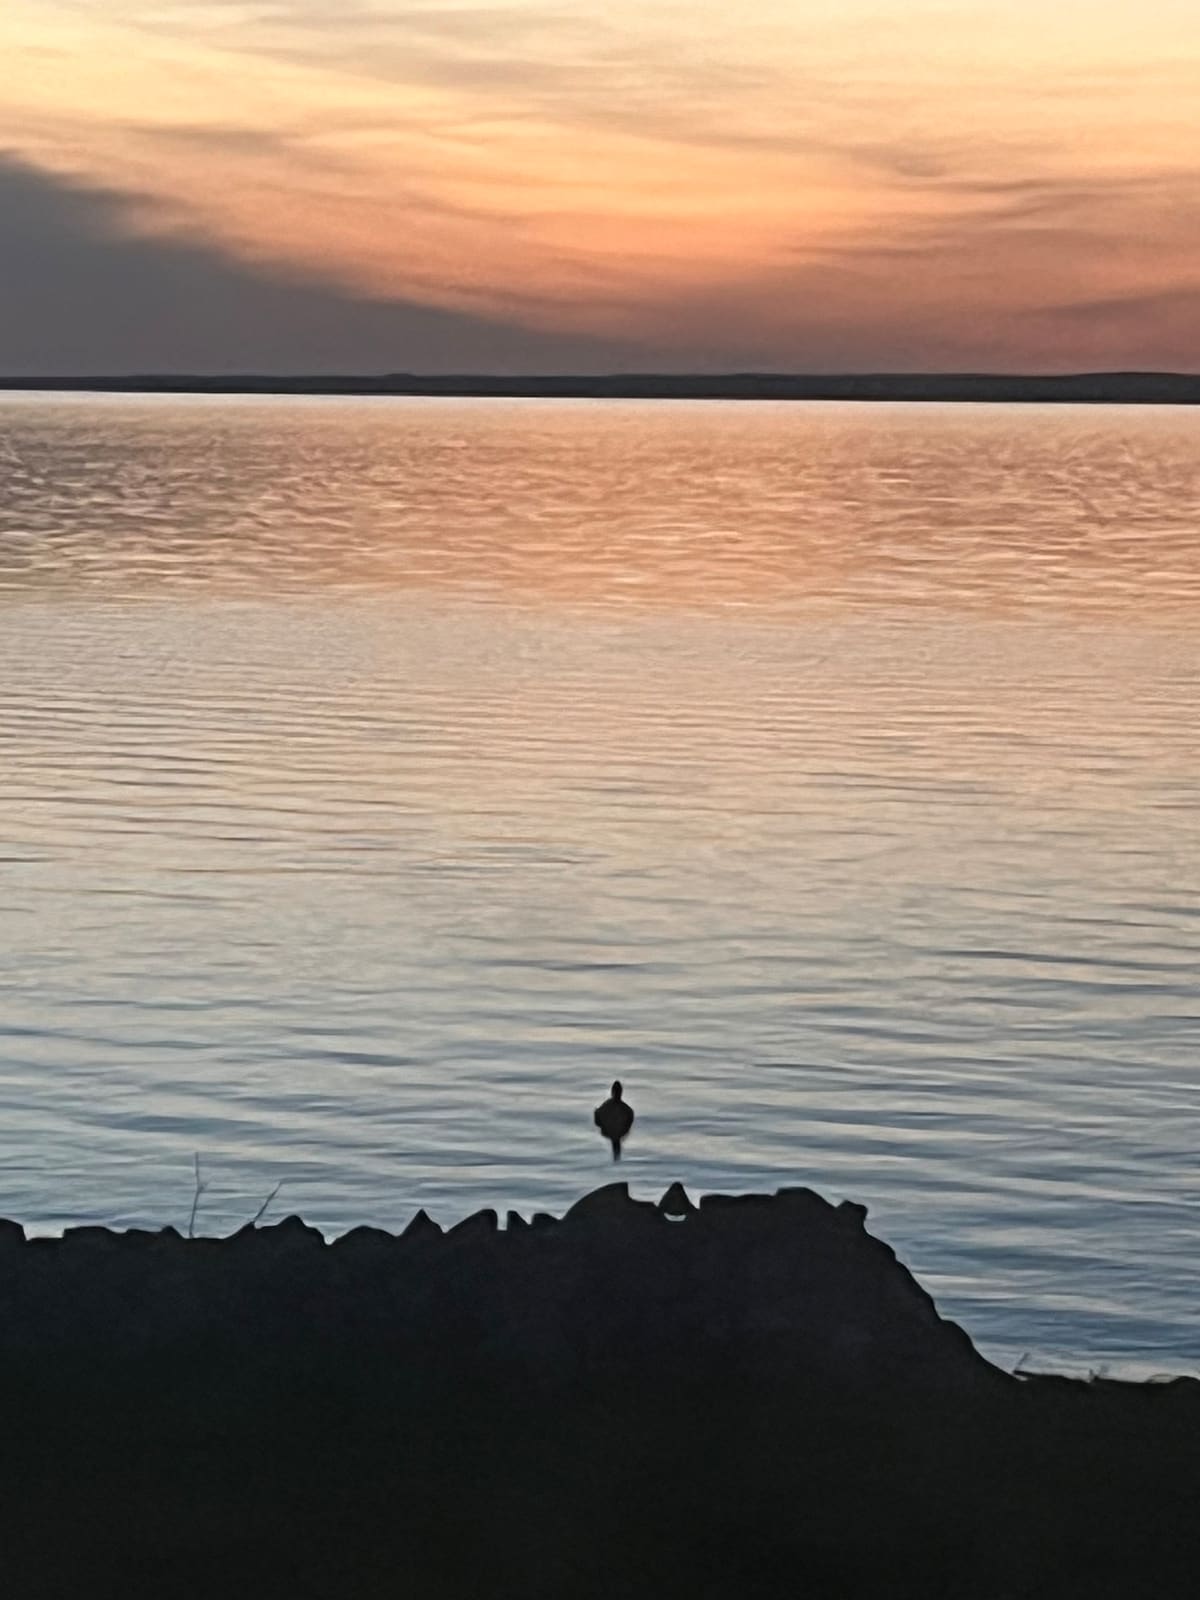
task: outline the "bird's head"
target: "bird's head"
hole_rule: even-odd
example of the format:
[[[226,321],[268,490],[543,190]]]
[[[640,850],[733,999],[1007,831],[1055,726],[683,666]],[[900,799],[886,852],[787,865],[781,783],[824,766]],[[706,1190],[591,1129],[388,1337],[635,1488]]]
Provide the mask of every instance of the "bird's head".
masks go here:
[[[611,1098],[618,1101],[622,1100],[623,1090],[623,1086],[619,1080],[612,1083],[611,1090]]]

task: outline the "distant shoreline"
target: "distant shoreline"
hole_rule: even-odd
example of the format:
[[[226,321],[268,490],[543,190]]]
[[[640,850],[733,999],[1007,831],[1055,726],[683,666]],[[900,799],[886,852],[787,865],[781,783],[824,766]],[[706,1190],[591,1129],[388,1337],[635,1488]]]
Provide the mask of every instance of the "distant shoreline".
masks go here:
[[[960,373],[811,375],[760,373],[701,375],[651,373],[548,376],[503,376],[480,374],[421,375],[402,373],[375,375],[165,374],[22,376],[0,377],[0,392],[68,392],[167,395],[390,396],[468,398],[722,400],[777,401],[861,401],[1200,405],[1200,375],[1163,372],[1113,372],[1050,376]]]

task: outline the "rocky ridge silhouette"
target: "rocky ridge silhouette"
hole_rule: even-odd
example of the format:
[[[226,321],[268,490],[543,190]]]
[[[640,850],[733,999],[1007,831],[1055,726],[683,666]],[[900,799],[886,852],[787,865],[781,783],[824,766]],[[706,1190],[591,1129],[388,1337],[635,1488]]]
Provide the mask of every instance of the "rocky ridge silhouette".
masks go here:
[[[969,1596],[973,1600],[1192,1594],[1200,1561],[1200,1382],[1129,1385],[1017,1378],[986,1361],[865,1223],[865,1208],[794,1187],[770,1196],[703,1196],[697,1205],[677,1183],[654,1205],[615,1183],[584,1197],[561,1218],[482,1212],[444,1230],[421,1211],[401,1234],[360,1227],[330,1242],[295,1217],[220,1239],[85,1227],[45,1240],[0,1223],[0,1582],[17,1599],[140,1593],[324,1596],[701,1597]]]
[[[252,1326],[258,1342],[384,1341],[392,1351],[429,1352],[461,1364],[512,1366],[539,1383],[561,1382],[598,1368],[654,1373],[661,1363],[754,1364],[758,1372],[861,1383],[894,1379],[939,1388],[1000,1380],[959,1327],[945,1320],[888,1246],[865,1231],[865,1208],[846,1202],[835,1207],[808,1188],[784,1189],[774,1196],[704,1196],[696,1207],[676,1183],[657,1205],[633,1199],[622,1182],[586,1195],[561,1218],[509,1216],[502,1230],[496,1211],[486,1209],[444,1230],[420,1210],[401,1235],[362,1226],[331,1242],[294,1215],[272,1226],[247,1226],[225,1240],[186,1239],[170,1228],[157,1232],[73,1228],[58,1239],[28,1239],[12,1224],[0,1224],[0,1260],[6,1265],[0,1356],[84,1349],[90,1361],[135,1346],[144,1353],[204,1341],[239,1346]]]

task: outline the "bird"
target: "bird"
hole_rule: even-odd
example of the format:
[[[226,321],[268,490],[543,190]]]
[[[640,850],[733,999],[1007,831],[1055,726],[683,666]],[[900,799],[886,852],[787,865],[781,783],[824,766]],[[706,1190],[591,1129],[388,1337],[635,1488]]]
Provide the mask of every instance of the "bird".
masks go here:
[[[614,1081],[611,1087],[610,1097],[597,1107],[594,1113],[594,1123],[611,1145],[614,1161],[620,1159],[621,1143],[628,1134],[634,1121],[634,1111],[623,1098],[623,1087],[620,1081]]]

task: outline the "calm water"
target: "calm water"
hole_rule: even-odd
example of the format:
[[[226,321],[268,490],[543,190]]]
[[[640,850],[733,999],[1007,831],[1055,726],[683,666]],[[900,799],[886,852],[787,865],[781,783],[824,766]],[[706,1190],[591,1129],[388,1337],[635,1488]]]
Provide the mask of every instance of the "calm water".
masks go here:
[[[1163,410],[404,401],[28,399],[0,403],[0,1210],[48,1231],[82,1221],[186,1223],[196,1151],[203,1163],[202,1229],[232,1229],[282,1180],[278,1202],[326,1229],[403,1223],[419,1204],[448,1222],[482,1205],[556,1209],[614,1174],[589,1112],[619,1074],[639,1115],[620,1175],[651,1197],[677,1176],[699,1191],[804,1183],[870,1204],[873,1223],[992,1355],[1146,1372],[1200,1368],[1200,714],[1200,416]]]

